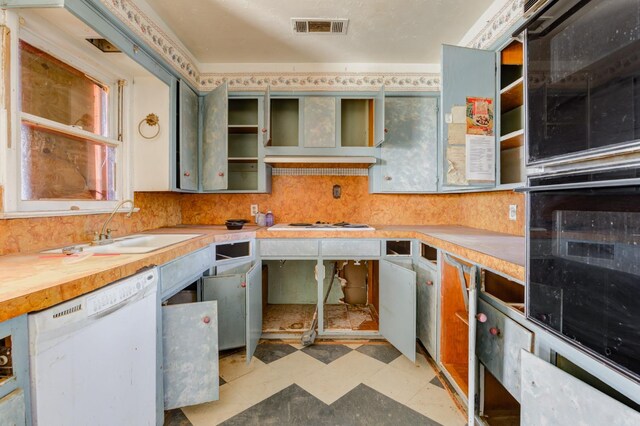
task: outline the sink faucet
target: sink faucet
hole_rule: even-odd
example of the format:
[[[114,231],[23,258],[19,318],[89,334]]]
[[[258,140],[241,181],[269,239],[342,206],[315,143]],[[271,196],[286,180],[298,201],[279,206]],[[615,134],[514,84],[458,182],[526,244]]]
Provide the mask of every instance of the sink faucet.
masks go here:
[[[132,215],[134,208],[134,202],[129,199],[125,199],[118,204],[104,223],[100,231],[100,233],[96,233],[94,240],[91,244],[97,245],[101,245],[108,244],[112,242],[111,237],[111,229],[106,228],[108,225],[120,208],[120,207],[126,203],[130,203],[131,206],[129,211],[126,216],[128,219]]]

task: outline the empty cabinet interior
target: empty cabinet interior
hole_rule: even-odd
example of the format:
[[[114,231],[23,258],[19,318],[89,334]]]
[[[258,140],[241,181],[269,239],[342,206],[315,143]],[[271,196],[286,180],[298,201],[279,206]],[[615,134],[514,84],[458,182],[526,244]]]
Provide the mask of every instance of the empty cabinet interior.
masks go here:
[[[520,404],[494,376],[485,368],[481,368],[481,381],[480,386],[482,395],[481,400],[480,415],[487,425],[512,426],[516,426],[520,425]]]
[[[276,147],[297,147],[299,144],[299,99],[284,98],[282,99],[271,99],[270,126],[271,132],[270,145]]]
[[[411,240],[400,240],[398,241],[386,241],[386,256],[409,256],[412,254],[411,249]]]
[[[219,261],[241,258],[250,256],[250,244],[249,240],[244,242],[241,242],[225,244],[220,244],[216,246],[216,260]]]
[[[482,270],[482,291],[498,299],[510,307],[524,314],[524,299],[525,287],[521,284],[510,280],[504,277],[487,270]]]
[[[525,173],[523,165],[524,147],[524,105],[523,44],[517,40],[513,40],[500,51],[500,125],[501,129],[500,136],[500,184],[511,184],[523,182]]]
[[[440,358],[443,366],[451,376],[463,393],[468,394],[468,336],[469,332],[467,304],[468,297],[467,290],[470,278],[469,274],[465,273],[463,283],[458,268],[448,262],[442,261],[441,288],[441,333]],[[456,259],[458,263],[469,266],[469,264]]]
[[[259,131],[259,104],[258,99],[229,99],[228,130],[228,190],[258,190],[258,157]]]
[[[437,249],[427,244],[421,242],[420,247],[420,254],[423,259],[435,265],[437,265],[438,259],[438,253]]]
[[[342,99],[341,101],[341,146],[346,147],[370,147],[374,146],[374,127],[374,99]]]
[[[330,261],[324,260],[325,278],[323,284],[324,293],[327,298],[323,306],[324,316],[324,330],[330,332],[377,332],[379,328],[379,307],[378,262],[373,260],[340,260]]]
[[[266,272],[267,276],[263,278],[263,289],[266,285],[267,291],[263,293],[263,333],[274,334],[300,334],[310,329],[318,299],[318,289],[315,271],[317,260],[264,260],[263,265],[267,267]]]

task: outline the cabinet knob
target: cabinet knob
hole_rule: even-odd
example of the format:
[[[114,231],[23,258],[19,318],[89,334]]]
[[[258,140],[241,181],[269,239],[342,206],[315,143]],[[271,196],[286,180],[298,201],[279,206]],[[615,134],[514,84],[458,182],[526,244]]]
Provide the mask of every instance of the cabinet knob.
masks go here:
[[[431,280],[427,280],[425,284],[429,286],[433,286],[433,281]]]
[[[205,316],[204,318],[203,316],[203,323],[208,324],[210,323],[210,318],[209,316]]]
[[[390,176],[386,176],[383,178],[387,181],[393,180],[392,179],[392,177]]]
[[[261,129],[262,133],[266,133],[265,134],[267,133],[267,129],[265,128],[263,128]]]
[[[224,176],[224,172],[218,172],[218,176],[223,177]]]
[[[242,282],[241,285],[242,288],[246,288],[246,282]]]
[[[185,173],[184,171],[184,176],[187,177],[188,177],[192,174],[188,171],[186,171]]]
[[[487,318],[486,314],[482,313],[478,313],[476,316],[477,321],[481,322],[479,323],[484,323],[486,322],[488,318]]]
[[[389,129],[388,128],[384,128],[384,132],[385,134],[389,132]]]
[[[491,327],[489,331],[491,335],[495,336],[499,336],[500,334],[500,329],[496,327]]]

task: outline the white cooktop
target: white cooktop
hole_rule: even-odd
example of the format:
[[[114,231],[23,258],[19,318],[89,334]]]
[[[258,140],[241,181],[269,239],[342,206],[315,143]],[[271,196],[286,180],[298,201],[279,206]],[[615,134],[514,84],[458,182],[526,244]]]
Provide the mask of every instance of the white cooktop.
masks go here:
[[[374,231],[374,228],[365,224],[347,224],[343,225],[329,224],[308,224],[301,226],[301,224],[297,226],[290,224],[277,224],[267,229],[270,231]]]

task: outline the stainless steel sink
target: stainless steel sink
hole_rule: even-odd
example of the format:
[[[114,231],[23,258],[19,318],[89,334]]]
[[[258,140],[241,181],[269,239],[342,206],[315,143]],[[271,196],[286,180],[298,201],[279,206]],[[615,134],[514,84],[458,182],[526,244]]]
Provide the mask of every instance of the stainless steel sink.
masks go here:
[[[44,251],[41,253],[58,253],[81,252],[98,253],[121,254],[126,254],[147,253],[203,235],[204,234],[134,234],[127,236],[113,239],[112,243],[101,245],[82,244]]]

